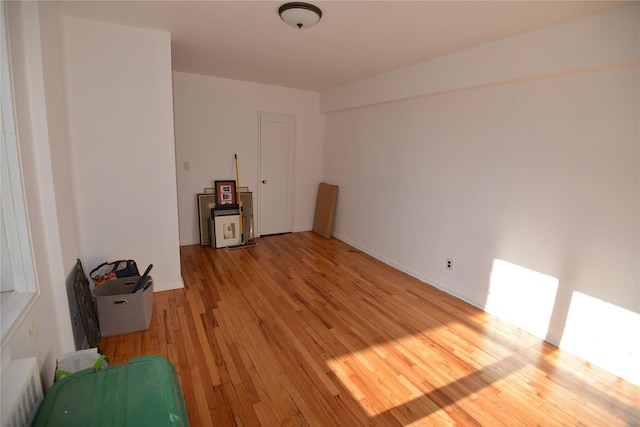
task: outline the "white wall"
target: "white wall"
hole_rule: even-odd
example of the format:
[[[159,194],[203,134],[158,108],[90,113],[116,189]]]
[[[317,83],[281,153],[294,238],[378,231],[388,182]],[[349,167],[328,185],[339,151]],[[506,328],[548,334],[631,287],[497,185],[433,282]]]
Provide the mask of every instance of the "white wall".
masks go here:
[[[170,37],[168,33],[69,17],[65,17],[66,58],[71,145],[83,261],[87,272],[102,262],[128,258],[137,260],[141,274],[148,264],[154,263],[152,274],[156,291],[183,287],[180,271],[173,116]]]
[[[330,112],[400,100],[510,83],[532,79],[549,78],[627,66],[638,59],[638,53],[633,44],[638,38],[638,15],[634,5],[595,15],[512,37],[382,74],[321,93],[321,112]]]
[[[56,359],[64,353],[75,350],[65,287],[65,277],[72,270],[79,255],[73,186],[68,167],[68,142],[66,138],[66,112],[60,60],[61,52],[59,20],[56,3],[9,2],[9,12],[16,102],[25,187],[40,295],[36,303],[22,320],[12,336],[2,342],[2,363],[3,369],[11,359],[34,356],[38,358],[46,387],[52,383]]]
[[[540,282],[525,291],[523,276],[509,281],[512,310],[547,311],[546,339],[564,345],[579,356],[592,360],[599,347],[610,347],[602,366],[637,383],[640,354],[635,335],[617,336],[615,344],[607,338],[614,332],[637,331],[640,308],[640,235],[639,36],[640,6],[635,5],[497,42],[335,89],[321,95],[322,110],[329,113],[326,118],[324,180],[341,186],[334,231],[341,238],[410,273],[484,309],[497,291],[492,286],[504,260],[528,278],[539,272],[558,281],[545,309],[528,300],[512,300],[529,291],[534,297],[543,294]],[[594,324],[577,318],[584,294],[599,303],[586,316],[607,327],[598,330],[581,325]],[[613,311],[633,323],[611,320]],[[454,270],[445,269],[446,258],[454,259]]]
[[[319,112],[319,94],[314,92],[191,74],[174,72],[174,94],[180,237],[180,245],[198,244],[200,240],[196,195],[206,187],[213,187],[214,180],[235,179],[234,153],[238,154],[239,164],[240,185],[249,187],[254,194],[254,210],[257,221],[258,157],[258,114],[262,111],[296,115],[295,180],[294,209],[294,231],[310,230],[312,226],[318,185],[322,176],[323,134],[323,117]],[[190,170],[184,170],[184,162],[189,162]]]

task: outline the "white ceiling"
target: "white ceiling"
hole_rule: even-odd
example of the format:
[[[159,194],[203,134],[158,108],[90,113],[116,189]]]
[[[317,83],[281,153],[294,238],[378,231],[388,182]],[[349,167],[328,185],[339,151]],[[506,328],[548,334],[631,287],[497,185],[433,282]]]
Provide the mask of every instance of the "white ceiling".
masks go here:
[[[173,70],[240,80],[318,91],[323,91],[387,71],[525,32],[603,11],[626,3],[608,1],[314,1],[323,10],[323,17],[315,27],[298,30],[282,22],[277,13],[278,7],[286,1],[97,1],[89,0],[61,2],[62,14],[172,32]]]

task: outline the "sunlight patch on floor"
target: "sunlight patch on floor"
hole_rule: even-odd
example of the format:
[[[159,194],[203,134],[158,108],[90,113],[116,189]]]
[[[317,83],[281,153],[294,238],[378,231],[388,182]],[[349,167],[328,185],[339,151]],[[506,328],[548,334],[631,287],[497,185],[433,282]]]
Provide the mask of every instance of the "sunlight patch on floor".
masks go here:
[[[405,347],[411,348],[420,345],[418,339],[408,336],[397,340],[393,343],[386,343],[365,348],[327,361],[329,367],[348,390],[353,398],[360,402],[367,414],[372,417],[406,403],[423,395],[424,391],[419,388],[403,375],[395,371],[384,362],[390,352],[405,351]],[[373,396],[377,396],[376,402],[364,401],[365,396]]]
[[[425,333],[396,339],[392,341],[366,348],[328,360],[327,364],[348,391],[353,399],[358,401],[368,416],[373,417],[396,408],[421,406],[421,411],[430,414],[422,420],[448,418],[445,411],[433,402],[423,400],[432,391],[419,379],[425,376],[442,388],[459,379],[458,375],[465,376],[463,372],[454,373],[454,369],[446,369],[448,365],[444,360],[444,356],[430,346],[425,344]],[[419,420],[405,425],[423,425]],[[429,365],[429,372],[417,367]],[[425,361],[432,361],[427,365]]]
[[[557,278],[514,264],[495,258],[491,272],[489,293],[485,310],[489,313],[498,317],[542,339],[546,338],[559,282]]]
[[[573,292],[567,320],[560,347],[602,368],[635,384],[640,386],[640,315],[636,313],[579,292]]]

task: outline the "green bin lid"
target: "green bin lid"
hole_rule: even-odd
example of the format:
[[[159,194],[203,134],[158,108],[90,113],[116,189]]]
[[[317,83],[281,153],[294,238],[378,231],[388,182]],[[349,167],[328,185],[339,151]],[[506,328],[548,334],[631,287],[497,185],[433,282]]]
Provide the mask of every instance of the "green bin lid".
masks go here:
[[[83,426],[120,427],[136,427],[189,426],[188,419],[180,386],[173,366],[164,357],[158,356],[133,357],[128,364],[115,366],[94,372],[92,368],[77,372],[55,383],[48,392],[38,411],[32,426],[63,427]]]

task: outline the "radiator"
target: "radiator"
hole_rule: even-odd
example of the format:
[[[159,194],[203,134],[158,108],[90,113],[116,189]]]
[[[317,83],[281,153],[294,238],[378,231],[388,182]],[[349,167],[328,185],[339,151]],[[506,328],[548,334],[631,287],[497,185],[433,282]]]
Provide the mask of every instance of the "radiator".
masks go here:
[[[39,406],[43,399],[43,394],[38,367],[38,363],[36,358],[13,359],[0,375],[1,389],[1,427],[27,427],[31,425]]]

